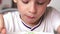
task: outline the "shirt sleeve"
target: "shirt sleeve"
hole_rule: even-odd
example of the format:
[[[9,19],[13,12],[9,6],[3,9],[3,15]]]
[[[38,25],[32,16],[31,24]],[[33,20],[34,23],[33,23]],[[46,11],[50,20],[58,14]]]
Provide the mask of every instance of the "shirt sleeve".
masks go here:
[[[60,12],[56,10],[53,10],[52,17],[51,15],[52,19],[52,24],[55,31],[57,31],[57,29],[60,25]]]

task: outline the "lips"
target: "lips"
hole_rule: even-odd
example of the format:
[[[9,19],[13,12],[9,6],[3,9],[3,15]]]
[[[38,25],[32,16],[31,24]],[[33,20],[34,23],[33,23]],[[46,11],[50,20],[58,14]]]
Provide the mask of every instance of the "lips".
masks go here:
[[[32,19],[36,17],[32,16],[27,16],[26,14],[27,18],[28,18]]]

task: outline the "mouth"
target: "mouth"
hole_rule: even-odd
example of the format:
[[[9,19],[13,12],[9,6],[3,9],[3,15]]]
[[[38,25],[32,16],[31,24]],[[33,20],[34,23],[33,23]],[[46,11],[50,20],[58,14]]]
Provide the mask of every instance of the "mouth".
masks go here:
[[[26,15],[26,17],[31,19],[36,18],[34,16],[30,16]]]

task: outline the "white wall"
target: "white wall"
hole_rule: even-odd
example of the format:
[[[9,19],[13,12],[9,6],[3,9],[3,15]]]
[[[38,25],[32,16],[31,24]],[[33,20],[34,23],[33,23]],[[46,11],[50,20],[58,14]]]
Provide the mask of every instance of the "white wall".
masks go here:
[[[11,7],[11,1],[13,0],[3,0],[3,4],[2,2],[3,6],[5,4],[9,4]]]
[[[51,0],[51,3],[48,5],[55,7],[59,12],[60,10],[60,0]]]
[[[12,3],[11,1],[13,0],[2,0],[2,5],[1,3],[0,8],[1,10],[3,6],[8,5],[9,5],[10,8]]]

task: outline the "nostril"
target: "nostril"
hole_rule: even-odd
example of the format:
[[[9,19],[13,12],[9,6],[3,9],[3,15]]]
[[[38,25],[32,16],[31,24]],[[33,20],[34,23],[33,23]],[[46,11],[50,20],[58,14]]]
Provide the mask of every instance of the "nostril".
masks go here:
[[[36,14],[37,13],[36,10],[30,10],[29,13]]]
[[[33,14],[37,13],[36,12],[36,9],[32,7],[29,12]]]

